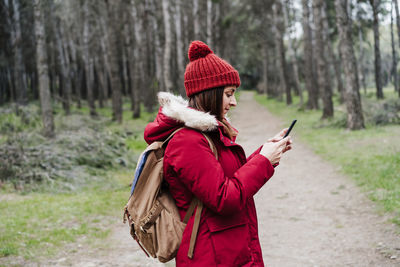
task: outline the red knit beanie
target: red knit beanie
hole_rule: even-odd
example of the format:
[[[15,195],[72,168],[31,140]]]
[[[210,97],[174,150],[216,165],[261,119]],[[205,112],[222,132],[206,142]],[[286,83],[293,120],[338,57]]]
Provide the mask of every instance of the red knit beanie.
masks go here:
[[[237,70],[232,67],[229,63],[214,54],[212,50],[204,43],[200,41],[193,41],[189,47],[188,56],[190,61],[186,68],[184,76],[184,83],[187,96],[189,97],[199,92],[213,88],[232,85],[238,87],[240,84],[240,78]]]

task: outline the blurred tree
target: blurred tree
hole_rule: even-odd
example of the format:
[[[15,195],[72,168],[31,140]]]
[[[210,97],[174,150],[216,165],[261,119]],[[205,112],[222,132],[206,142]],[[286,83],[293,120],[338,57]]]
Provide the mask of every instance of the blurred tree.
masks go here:
[[[394,22],[393,11],[393,1],[391,4],[391,20],[390,29],[391,35],[392,53],[392,70],[393,80],[395,92],[398,92],[399,90],[398,80],[397,65],[397,56],[395,42],[393,27]]]
[[[170,66],[171,60],[172,38],[171,26],[170,17],[169,5],[169,0],[162,0],[163,17],[164,27],[165,42],[164,51],[164,56],[163,60],[164,68],[164,78],[165,90],[169,92],[173,91],[172,90],[171,70]]]
[[[112,119],[122,124],[122,89],[121,80],[119,74],[119,66],[118,53],[119,49],[118,34],[120,30],[120,25],[118,20],[118,16],[119,6],[122,2],[119,0],[106,0],[107,5],[108,21],[109,22],[108,29],[108,54],[110,65],[112,96],[112,106],[113,112]]]
[[[54,122],[51,103],[51,94],[49,88],[48,66],[47,61],[47,55],[45,39],[44,24],[42,15],[41,6],[43,1],[39,0],[34,0],[35,29],[36,45],[36,58],[37,66],[39,77],[39,87],[40,99],[42,118],[44,129],[44,135],[48,137],[54,137]]]
[[[348,13],[347,6],[348,0],[338,0],[335,2],[337,21],[337,25],[339,32],[340,43],[339,46],[341,53],[342,62],[344,70],[345,82],[345,101],[347,109],[347,127],[352,130],[364,128],[364,122],[359,91],[358,74],[356,60],[354,52],[352,37],[352,24]]]
[[[373,27],[374,37],[375,59],[375,76],[376,90],[376,95],[378,99],[383,99],[384,97],[382,86],[382,72],[381,68],[382,64],[381,59],[380,42],[379,29],[379,22],[380,0],[369,0],[371,6],[373,11]]]
[[[292,100],[291,91],[290,85],[288,84],[289,80],[287,70],[284,42],[284,38],[285,26],[284,19],[283,8],[281,0],[276,0],[274,7],[274,21],[276,32],[276,47],[279,64],[278,62],[279,69],[280,87],[280,92],[286,92],[286,104],[288,105],[292,104]]]
[[[15,26],[11,30],[12,42],[14,61],[14,78],[16,97],[18,104],[26,105],[27,101],[27,87],[25,79],[25,65],[23,60],[22,47],[22,42],[23,42],[21,33],[20,10],[20,0],[13,0],[13,13],[14,13],[12,26]]]
[[[309,0],[302,0],[303,16],[302,27],[303,25],[303,42],[304,64],[304,74],[306,86],[308,93],[308,98],[307,107],[310,109],[318,109],[318,86],[316,80],[315,74],[313,71],[314,67],[312,66],[314,65],[313,61],[314,55],[313,56],[314,51],[312,41],[312,33],[310,23],[310,15]]]
[[[184,52],[183,45],[181,17],[181,0],[176,0],[175,12],[174,17],[175,22],[176,42],[176,46],[178,73],[178,85],[179,93],[183,96],[185,96],[185,89],[183,80],[183,76],[185,69],[184,63],[185,63],[183,54]],[[207,17],[207,21],[209,24],[211,20],[211,14],[209,19],[209,17],[208,17]],[[207,29],[208,34],[210,33]],[[207,16],[209,15],[207,12]]]
[[[334,114],[332,98],[332,91],[329,73],[329,66],[328,62],[326,58],[327,50],[326,52],[327,45],[325,44],[329,41],[325,39],[327,35],[324,31],[324,20],[326,20],[326,17],[324,17],[325,12],[321,9],[324,9],[323,0],[313,0],[313,13],[314,17],[316,41],[315,49],[316,53],[317,68],[318,74],[318,86],[320,89],[321,97],[323,101],[323,112],[322,117],[323,119],[333,117]]]
[[[287,40],[288,48],[289,55],[291,59],[293,71],[293,76],[294,91],[296,95],[300,96],[300,106],[302,106],[304,101],[301,87],[300,82],[298,70],[298,63],[296,51],[293,46],[293,43],[297,42],[296,41],[296,37],[292,38],[294,27],[291,17],[292,17],[292,1],[290,0],[286,0],[286,3],[284,9],[283,7],[285,21],[285,25],[287,25],[289,35]]]

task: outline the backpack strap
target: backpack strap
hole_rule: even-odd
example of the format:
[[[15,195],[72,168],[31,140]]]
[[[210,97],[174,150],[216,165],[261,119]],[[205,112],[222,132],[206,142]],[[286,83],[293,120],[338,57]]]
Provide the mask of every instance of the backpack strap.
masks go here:
[[[196,213],[195,216],[190,240],[188,254],[188,258],[192,259],[193,258],[194,248],[195,245],[198,232],[199,225],[200,223],[201,215],[203,208],[203,204],[198,198],[194,197],[192,200],[190,205],[184,218],[183,222],[187,224],[194,211],[195,207],[197,207]],[[209,136],[203,133],[202,132],[203,135],[207,140],[211,149],[215,156],[218,161],[218,153],[214,143],[213,142]]]
[[[183,220],[184,223],[187,224],[195,209],[197,207],[194,220],[190,241],[188,253],[188,258],[192,259],[193,257],[194,247],[195,245],[202,212],[203,208],[203,204],[198,198],[194,197],[192,200]],[[215,145],[209,136],[202,132],[203,136],[205,137],[208,142],[211,149],[217,160],[218,160],[218,153]],[[176,133],[184,128],[185,127],[181,127],[176,130],[170,134],[166,140],[162,143],[163,147]]]
[[[186,127],[182,127],[180,128],[179,128],[174,131],[168,136],[166,140],[163,141],[161,146],[163,146],[168,143],[169,140],[179,131],[185,128]]]

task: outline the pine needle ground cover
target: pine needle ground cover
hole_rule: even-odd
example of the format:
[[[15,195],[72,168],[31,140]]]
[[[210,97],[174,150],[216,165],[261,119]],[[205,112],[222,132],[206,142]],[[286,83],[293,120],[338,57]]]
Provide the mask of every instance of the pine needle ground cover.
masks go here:
[[[41,135],[41,120],[38,106],[33,104],[23,108],[16,116],[14,109],[4,108],[0,114],[0,259],[0,265],[27,260],[34,261],[39,258],[52,256],[71,242],[84,242],[91,244],[106,237],[110,231],[110,224],[120,221],[122,208],[129,196],[129,187],[138,155],[146,145],[143,139],[143,130],[148,121],[153,120],[154,114],[142,113],[142,118],[133,120],[128,106],[125,106],[124,121],[121,125],[111,121],[111,108],[97,109],[99,115],[95,118],[91,118],[87,108],[73,111],[71,115],[65,116],[60,109],[55,109],[56,138],[48,140]]]
[[[350,131],[345,128],[346,120],[345,107],[335,99],[335,118],[330,120],[320,120],[322,111],[308,110],[299,107],[299,98],[294,96],[294,103],[290,106],[286,106],[285,102],[280,102],[274,99],[267,99],[265,95],[254,95],[257,101],[268,108],[271,112],[281,117],[288,126],[293,119],[298,119],[297,123],[291,134],[295,141],[297,137],[303,142],[311,146],[314,151],[325,159],[340,167],[343,173],[353,178],[370,199],[379,203],[382,208],[382,212],[388,212],[392,214],[393,221],[400,226],[400,120],[400,108],[396,109],[396,105],[400,106],[400,100],[391,90],[387,89],[385,93],[386,99],[377,101],[372,90],[366,95],[362,95],[363,106],[366,123],[366,129],[357,131]],[[393,111],[390,107],[395,106]],[[385,112],[385,108],[390,110]]]

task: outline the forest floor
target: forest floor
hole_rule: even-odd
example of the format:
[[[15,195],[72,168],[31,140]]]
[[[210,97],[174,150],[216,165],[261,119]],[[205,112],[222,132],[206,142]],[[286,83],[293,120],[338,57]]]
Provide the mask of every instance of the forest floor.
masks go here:
[[[265,264],[269,266],[400,266],[400,240],[399,227],[390,222],[389,215],[385,215],[377,206],[366,197],[350,178],[340,174],[339,169],[324,161],[294,136],[293,150],[284,155],[273,177],[258,193],[255,198],[257,207],[260,239]],[[71,244],[51,259],[42,259],[39,263],[19,262],[26,266],[174,266],[174,261],[164,265],[152,259],[147,258],[130,236],[128,226],[122,223],[122,217],[115,219],[113,224],[109,226],[112,231],[107,238],[90,245],[77,243]],[[251,92],[241,92],[240,103],[232,112],[231,117],[233,123],[240,133],[237,142],[243,146],[248,154],[285,127],[280,120],[255,101]]]

